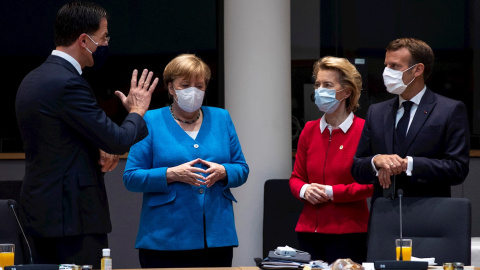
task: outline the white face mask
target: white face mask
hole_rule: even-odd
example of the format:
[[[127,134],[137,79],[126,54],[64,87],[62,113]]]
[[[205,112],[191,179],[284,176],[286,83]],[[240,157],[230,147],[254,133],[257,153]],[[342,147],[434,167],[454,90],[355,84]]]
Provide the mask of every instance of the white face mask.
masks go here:
[[[386,66],[383,75],[384,85],[385,85],[388,92],[393,94],[400,95],[403,93],[408,86],[410,84],[414,81],[416,77],[414,77],[406,86],[403,82],[403,73],[409,70],[417,65],[418,64],[415,64],[404,71],[394,70],[387,67]]]
[[[202,105],[204,97],[205,91],[203,91],[195,87],[189,87],[189,88],[178,90],[174,89],[176,93],[177,98],[176,101],[181,109],[187,112],[194,112],[198,110]]]

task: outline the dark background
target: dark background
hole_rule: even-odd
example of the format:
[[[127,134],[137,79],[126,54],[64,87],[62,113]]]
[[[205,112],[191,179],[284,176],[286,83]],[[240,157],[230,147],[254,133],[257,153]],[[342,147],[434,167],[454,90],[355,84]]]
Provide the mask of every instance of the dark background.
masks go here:
[[[194,53],[205,61],[212,70],[212,76],[205,99],[205,105],[223,107],[223,68],[219,70],[223,63],[223,54],[219,45],[224,43],[218,33],[223,33],[219,19],[223,22],[219,9],[223,12],[222,2],[215,0],[181,0],[142,1],[126,0],[100,0],[95,2],[104,7],[110,15],[108,25],[111,38],[109,45],[109,57],[102,69],[95,71],[85,67],[83,75],[89,82],[94,90],[100,105],[116,123],[121,123],[128,113],[114,93],[115,89],[128,93],[132,71],[147,68],[162,80],[163,69],[170,60],[181,53]],[[24,152],[15,117],[15,95],[21,81],[26,74],[44,62],[55,46],[53,41],[55,16],[58,9],[68,1],[49,1],[21,0],[19,1],[2,1],[0,5],[1,44],[0,55],[0,62],[3,66],[1,74],[3,103],[0,109],[2,124],[0,131],[0,152]],[[154,93],[150,108],[159,108],[171,103],[161,80]],[[48,94],[47,88],[44,94]]]
[[[480,85],[476,78],[480,70],[480,41],[476,37],[480,31],[480,20],[475,20],[475,14],[480,14],[480,5],[473,0],[368,0],[364,1],[350,0],[320,0],[320,43],[318,47],[320,57],[330,55],[349,58],[353,63],[355,58],[364,59],[365,65],[356,65],[365,81],[360,101],[361,107],[355,114],[365,118],[369,105],[394,97],[385,91],[382,78],[385,48],[391,40],[401,37],[414,37],[426,41],[435,52],[435,62],[432,75],[426,85],[437,93],[464,102],[468,108],[470,128],[472,134],[471,149],[480,149],[480,102],[475,103],[474,89]],[[148,1],[120,0],[94,0],[109,11],[110,55],[104,67],[99,72],[84,68],[84,75],[93,87],[100,105],[115,122],[120,123],[127,113],[113,92],[117,89],[127,93],[132,70],[146,68],[153,71],[161,79],[164,66],[179,53],[194,53],[202,58],[212,68],[212,78],[205,99],[205,105],[224,107],[223,44],[223,0],[152,0]],[[44,61],[54,48],[53,37],[53,25],[56,12],[66,1],[55,0],[51,1],[22,0],[18,1],[3,1],[0,5],[0,62],[3,68],[0,74],[3,105],[0,109],[2,124],[0,131],[0,152],[23,152],[14,112],[14,101],[18,86],[25,75]],[[298,122],[298,126],[292,127],[292,134],[298,134],[304,123],[303,86],[312,83],[312,65],[317,59],[292,60],[292,115]],[[150,108],[158,108],[170,103],[162,82],[157,86]],[[294,150],[298,140],[293,139]]]
[[[353,63],[355,58],[365,59],[365,64],[356,66],[363,78],[363,89],[360,101],[361,108],[354,114],[364,118],[370,104],[386,100],[395,96],[385,90],[382,77],[384,67],[385,49],[389,42],[397,38],[412,37],[425,41],[434,50],[435,60],[432,74],[426,82],[427,86],[437,93],[463,102],[467,105],[471,134],[471,149],[480,149],[480,132],[475,131],[474,123],[480,121],[480,107],[474,103],[475,55],[480,55],[480,51],[473,38],[480,33],[475,17],[479,14],[479,8],[475,1],[463,0],[448,1],[444,0],[373,0],[364,1],[347,0],[321,0],[320,5],[320,57],[329,55],[348,58]],[[303,84],[313,84],[312,67],[316,59],[292,61],[292,100],[303,100]],[[296,102],[297,106],[292,109],[292,115],[305,125],[303,102]],[[293,147],[296,148],[297,141],[293,141]]]

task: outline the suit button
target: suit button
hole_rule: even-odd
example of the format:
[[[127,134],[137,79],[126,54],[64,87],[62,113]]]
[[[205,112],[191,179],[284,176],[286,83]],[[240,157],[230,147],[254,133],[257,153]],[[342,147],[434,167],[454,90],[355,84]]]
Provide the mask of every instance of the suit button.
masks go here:
[[[199,148],[199,145],[198,144],[194,144],[194,148]]]
[[[203,194],[204,193],[204,189],[202,188],[200,188],[199,191],[200,194]]]

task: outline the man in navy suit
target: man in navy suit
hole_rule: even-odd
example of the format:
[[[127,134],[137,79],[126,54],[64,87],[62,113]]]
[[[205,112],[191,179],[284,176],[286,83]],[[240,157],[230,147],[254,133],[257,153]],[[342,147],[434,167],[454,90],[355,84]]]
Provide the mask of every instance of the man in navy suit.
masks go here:
[[[114,169],[118,162],[118,156],[128,151],[130,146],[147,136],[148,132],[143,116],[147,110],[158,79],[152,80],[153,73],[144,70],[139,79],[136,69],[132,74],[131,87],[128,96],[118,91],[116,93],[129,113],[123,123],[119,126],[111,121],[98,105],[91,87],[81,75],[84,67],[102,64],[107,54],[109,37],[108,32],[107,12],[101,7],[92,3],[73,2],[65,5],[58,11],[55,23],[55,40],[56,48],[43,64],[28,74],[23,80],[18,90],[16,100],[16,116],[23,141],[26,159],[26,168],[20,198],[20,213],[27,232],[31,235],[36,253],[36,263],[58,264],[63,263],[90,264],[99,270],[102,248],[108,247],[107,235],[111,230],[111,224],[103,174]]]
[[[432,49],[423,41],[411,38],[401,38],[391,42],[386,49],[385,68],[383,75],[385,85],[388,92],[399,95],[391,100],[371,105],[368,111],[365,124],[351,171],[357,183],[374,183],[374,191],[372,202],[380,196],[387,195],[384,191],[394,188],[391,194],[402,188],[406,197],[451,197],[451,186],[461,184],[465,179],[469,170],[469,150],[470,136],[466,106],[461,102],[438,95],[425,86],[425,81],[431,73],[434,57]]]

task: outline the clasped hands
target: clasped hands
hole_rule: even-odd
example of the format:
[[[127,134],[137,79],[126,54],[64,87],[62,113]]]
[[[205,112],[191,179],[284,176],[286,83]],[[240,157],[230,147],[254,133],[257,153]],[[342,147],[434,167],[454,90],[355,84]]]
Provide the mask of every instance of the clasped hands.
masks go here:
[[[313,205],[324,203],[330,200],[329,196],[326,194],[326,190],[325,185],[320,184],[316,183],[311,183],[309,187],[305,190],[304,196],[305,200],[306,200]]]
[[[174,181],[183,182],[194,186],[207,185],[207,188],[215,184],[218,180],[223,180],[226,176],[226,170],[224,166],[213,162],[209,162],[198,158],[194,160],[174,167],[167,168],[167,183],[176,182]],[[205,165],[208,169],[204,169],[193,166],[196,164],[201,164]],[[209,175],[205,177],[201,174]]]
[[[384,188],[388,188],[391,184],[390,176],[395,175],[401,174],[407,170],[408,160],[407,158],[402,158],[395,154],[391,155],[378,155],[373,158],[373,165],[377,168],[378,172],[378,177],[380,185]]]

